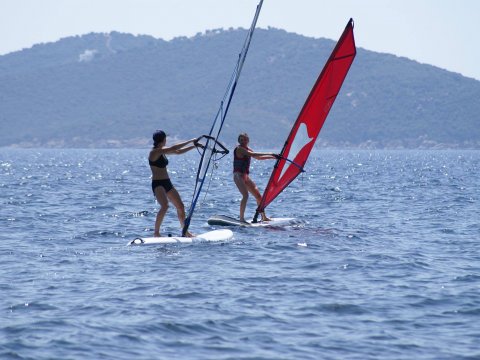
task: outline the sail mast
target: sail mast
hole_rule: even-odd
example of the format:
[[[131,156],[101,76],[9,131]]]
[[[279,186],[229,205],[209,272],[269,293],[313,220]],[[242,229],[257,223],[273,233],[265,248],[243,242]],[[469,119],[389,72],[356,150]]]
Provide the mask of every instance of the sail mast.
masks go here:
[[[248,32],[229,83],[216,115],[205,144],[200,161],[197,173],[195,188],[187,217],[186,217],[184,226],[182,230],[182,236],[186,235],[202,188],[204,183],[205,179],[213,154],[217,152],[216,148],[218,139],[230,106],[247,54],[260,12],[261,8],[263,4],[263,0],[258,3],[255,14],[250,28]]]
[[[318,78],[297,118],[277,160],[254,217],[253,222],[257,222],[258,215],[301,173],[329,112],[337,96],[354,59],[356,54],[355,42],[353,32],[353,19],[350,19]]]

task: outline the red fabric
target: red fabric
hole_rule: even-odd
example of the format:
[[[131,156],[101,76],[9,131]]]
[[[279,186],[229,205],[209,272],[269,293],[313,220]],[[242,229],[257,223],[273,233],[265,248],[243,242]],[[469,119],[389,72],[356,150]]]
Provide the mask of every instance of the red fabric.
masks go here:
[[[236,152],[237,148],[235,148],[234,153],[233,171],[234,173],[236,172],[244,174],[249,174],[249,171],[251,159],[250,155],[242,158],[238,157]],[[252,151],[249,147],[241,145],[237,146],[237,147],[241,147],[247,150]]]
[[[353,21],[351,18],[331,55],[324,67],[310,93],[288,137],[281,156],[291,160],[303,168],[312,149],[329,112],[339,92],[356,54],[356,50],[353,31]],[[299,167],[284,160],[278,160],[275,166],[257,211],[262,211],[298,176],[301,171]],[[300,142],[298,149],[292,149],[292,144]]]

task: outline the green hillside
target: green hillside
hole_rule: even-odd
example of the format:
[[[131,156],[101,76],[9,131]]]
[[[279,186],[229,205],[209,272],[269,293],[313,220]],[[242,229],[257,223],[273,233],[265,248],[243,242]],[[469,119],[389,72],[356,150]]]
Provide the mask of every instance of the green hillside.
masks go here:
[[[160,127],[177,138],[190,138],[208,131],[231,75],[246,33],[243,29],[210,31],[191,38],[177,38],[168,42],[150,37],[116,33],[87,35],[66,38],[54,43],[44,44],[0,57],[0,146],[98,147],[149,146],[152,131]],[[480,81],[404,58],[358,49],[357,57],[320,135],[319,146],[354,147],[463,147],[480,148]],[[331,40],[309,38],[270,28],[256,31],[222,136],[226,144],[234,144],[238,132],[249,132],[255,147],[280,147],[335,43]]]

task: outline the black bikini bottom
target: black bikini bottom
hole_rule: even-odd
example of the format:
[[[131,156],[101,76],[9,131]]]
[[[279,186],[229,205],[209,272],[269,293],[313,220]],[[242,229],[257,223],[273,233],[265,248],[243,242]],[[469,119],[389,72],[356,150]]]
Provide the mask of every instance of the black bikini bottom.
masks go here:
[[[173,190],[173,185],[170,179],[164,179],[160,180],[152,180],[152,190],[155,195],[155,188],[159,186],[163,187],[164,188],[166,193],[168,193],[172,188]]]

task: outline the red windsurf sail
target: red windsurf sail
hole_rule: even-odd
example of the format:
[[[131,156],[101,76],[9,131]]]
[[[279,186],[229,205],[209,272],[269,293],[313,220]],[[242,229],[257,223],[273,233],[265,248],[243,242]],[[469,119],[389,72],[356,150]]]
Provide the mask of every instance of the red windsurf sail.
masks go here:
[[[339,92],[356,54],[356,50],[353,29],[353,20],[350,19],[344,31],[320,74],[307,99],[287,139],[274,168],[254,218],[255,222],[259,214],[301,173],[328,114]]]

